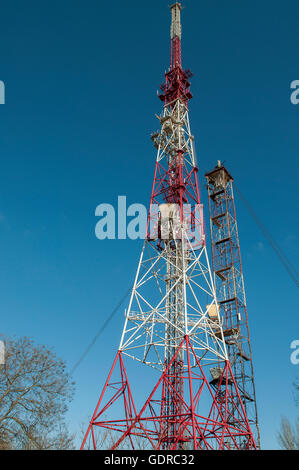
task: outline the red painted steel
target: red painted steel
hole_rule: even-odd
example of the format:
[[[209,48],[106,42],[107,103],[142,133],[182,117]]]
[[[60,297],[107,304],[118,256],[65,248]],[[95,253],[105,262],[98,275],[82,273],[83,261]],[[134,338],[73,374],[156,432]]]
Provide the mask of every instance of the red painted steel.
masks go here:
[[[118,352],[91,420],[81,448],[86,448],[88,440],[91,436],[92,448],[97,448],[97,432],[108,433],[113,437],[110,448],[115,449],[129,448],[134,449],[141,448],[162,450],[195,449],[256,449],[256,445],[250,428],[239,390],[233,375],[230,363],[226,360],[218,378],[209,381],[196,354],[189,336],[187,334],[179,345],[168,350],[163,371],[142,407],[137,411],[130,386],[121,349]],[[202,209],[198,215],[197,209],[200,205],[199,189],[196,164],[188,162],[184,158],[184,150],[178,148],[175,156],[168,160],[157,160],[151,197],[146,239],[159,252],[165,242],[159,233],[157,207],[162,203],[179,205],[181,222],[189,218],[191,228],[202,227],[195,234],[193,244],[203,247],[205,243]],[[165,84],[161,86],[160,98],[166,107],[176,106],[178,99],[187,108],[191,96],[189,79],[192,72],[182,70],[181,63],[181,39],[176,35],[171,41],[171,68],[165,75]],[[189,214],[185,214],[185,205],[189,206]],[[232,405],[234,410],[232,423]],[[183,245],[180,250],[186,250]]]
[[[92,428],[111,431],[118,436],[110,449],[139,449],[141,440],[146,443],[141,447],[146,449],[163,450],[192,449],[197,450],[226,450],[239,448],[240,438],[243,443],[242,450],[252,450],[256,448],[239,391],[232,373],[231,366],[228,360],[217,384],[212,386],[208,381],[195,353],[187,335],[172,359],[152,390],[141,410],[137,412],[134,403],[122,357],[121,351],[118,352],[87,432],[81,447],[83,449]],[[180,378],[189,392],[188,396],[179,395],[173,384],[170,371],[182,349],[186,350],[188,367],[181,372]],[[105,419],[105,413],[108,413],[118,399],[123,402],[123,412],[121,419]],[[167,390],[170,394],[174,404],[175,412],[167,415],[163,412],[163,408]],[[230,412],[227,406],[229,400],[235,407],[234,423],[230,422]],[[112,379],[118,362],[121,376],[118,380]],[[112,397],[103,402],[103,398],[110,387],[113,391]],[[171,433],[173,421],[177,424],[175,435]],[[92,442],[93,448],[97,449],[95,437]],[[192,361],[197,367],[191,366]],[[204,397],[204,407],[201,402]]]

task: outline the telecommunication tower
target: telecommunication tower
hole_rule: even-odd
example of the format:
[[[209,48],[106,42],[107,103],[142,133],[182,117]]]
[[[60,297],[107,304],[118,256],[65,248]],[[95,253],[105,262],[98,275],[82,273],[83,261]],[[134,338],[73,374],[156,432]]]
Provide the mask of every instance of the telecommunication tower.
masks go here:
[[[216,167],[206,175],[209,199],[210,222],[212,249],[213,270],[215,277],[216,296],[218,301],[220,317],[222,321],[223,331],[227,347],[228,356],[240,394],[257,446],[260,447],[260,439],[258,422],[254,378],[249,331],[247,309],[238,232],[233,187],[233,178],[223,164],[219,161]],[[234,410],[232,406],[230,411],[234,416]]]
[[[165,76],[165,82],[161,87],[160,99],[163,103],[163,111],[158,117],[160,129],[151,136],[157,152],[146,234],[129,303],[125,313],[125,321],[118,350],[88,427],[81,449],[92,446],[96,450],[98,433],[108,433],[111,439],[110,449],[154,449],[159,450],[256,449],[256,444],[251,430],[243,400],[230,363],[214,282],[213,272],[210,266],[206,245],[203,218],[203,208],[200,202],[197,175],[198,169],[194,149],[194,138],[191,132],[188,111],[188,103],[191,98],[190,85],[191,72],[182,68],[181,59],[181,4],[177,2],[171,6],[171,65]],[[142,377],[140,368],[146,369],[147,378],[151,373],[154,380],[153,388],[145,392],[143,404],[137,406],[134,396],[133,380],[128,373],[127,361],[133,361],[136,367],[135,377],[130,364],[130,372],[138,383],[137,373]]]

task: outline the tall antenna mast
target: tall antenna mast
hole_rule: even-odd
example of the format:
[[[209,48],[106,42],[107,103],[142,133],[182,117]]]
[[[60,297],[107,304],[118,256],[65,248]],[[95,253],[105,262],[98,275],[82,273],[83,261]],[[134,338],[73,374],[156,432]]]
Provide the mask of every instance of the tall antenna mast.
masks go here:
[[[177,2],[171,6],[171,13],[172,17],[171,22],[171,68],[174,68],[178,66],[181,67],[181,34],[182,30],[181,25],[181,10],[182,8],[180,3]]]
[[[108,430],[114,434],[111,449],[128,448],[141,448],[163,450],[192,449],[255,449],[256,446],[229,360],[216,295],[213,277],[207,253],[203,217],[203,208],[200,202],[197,175],[198,170],[194,153],[194,138],[191,132],[188,111],[188,102],[192,98],[189,80],[192,74],[181,67],[181,4],[177,2],[171,6],[171,67],[165,75],[165,82],[161,87],[160,98],[164,105],[159,118],[160,129],[151,136],[157,151],[154,179],[148,217],[147,231],[128,307],[125,314],[125,322],[117,354],[90,423],[81,448],[88,446],[88,441],[96,449],[96,430]],[[153,382],[150,390],[145,390],[145,400],[143,406],[137,406],[125,364],[130,360],[149,370],[145,373],[148,379],[151,369]],[[141,379],[142,372],[139,366],[135,373],[135,380]],[[234,410],[234,422],[231,413],[232,406]],[[234,424],[237,415],[238,427]]]

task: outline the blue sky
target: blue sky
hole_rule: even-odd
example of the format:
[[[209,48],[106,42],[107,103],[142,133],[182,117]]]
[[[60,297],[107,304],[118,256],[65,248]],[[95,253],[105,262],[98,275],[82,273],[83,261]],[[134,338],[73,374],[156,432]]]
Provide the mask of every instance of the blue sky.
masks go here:
[[[100,2],[95,0],[12,1],[1,5],[0,30],[0,79],[6,84],[6,104],[0,106],[0,242],[1,249],[0,292],[1,331],[8,335],[26,335],[55,348],[71,369],[133,280],[143,241],[115,240],[98,241],[94,234],[96,206],[102,202],[115,204],[119,195],[126,195],[129,203],[148,203],[154,170],[155,152],[149,135],[157,126],[155,115],[162,108],[156,94],[170,60],[168,0]],[[297,194],[299,105],[290,104],[290,82],[299,78],[298,65],[299,5],[295,0],[236,2],[186,0],[183,15],[183,66],[193,71],[192,88],[194,98],[190,104],[191,129],[196,139],[202,199],[207,202],[203,174],[215,165],[218,159],[223,160],[251,205],[296,266],[298,262],[298,198]],[[292,382],[299,373],[299,367],[290,363],[290,342],[299,338],[297,289],[265,240],[241,201],[236,200],[256,381],[257,396],[263,448],[277,448],[276,435],[281,415],[298,416],[292,394]],[[89,417],[114,357],[120,337],[124,314],[120,310],[75,373],[76,396],[70,407],[67,418],[73,430]]]

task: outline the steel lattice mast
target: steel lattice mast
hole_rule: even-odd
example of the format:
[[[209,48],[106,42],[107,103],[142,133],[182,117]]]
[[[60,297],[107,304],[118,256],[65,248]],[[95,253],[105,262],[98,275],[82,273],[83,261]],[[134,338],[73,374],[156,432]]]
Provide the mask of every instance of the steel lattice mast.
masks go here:
[[[203,209],[200,203],[195,154],[188,113],[188,103],[192,96],[190,92],[190,72],[182,69],[181,60],[181,3],[175,3],[171,8],[171,65],[161,89],[160,98],[164,104],[162,113],[159,117],[160,129],[151,136],[158,151],[148,218],[147,231],[128,307],[126,311],[125,322],[118,351],[83,441],[82,448],[87,448],[89,439],[93,448],[97,448],[97,431],[104,430],[111,435],[111,449],[128,448],[140,448],[169,450],[184,449],[255,449],[256,447],[238,387],[234,378],[229,360],[218,307],[212,272],[207,253],[203,219]],[[153,369],[153,376],[156,380],[151,393],[147,393],[143,407],[136,406],[125,363],[129,358]]]
[[[247,309],[242,268],[240,248],[233,189],[233,178],[224,165],[219,162],[217,166],[211,171],[206,174],[209,199],[210,221],[212,247],[213,269],[215,276],[215,284],[220,316],[223,322],[223,330],[229,358],[235,378],[250,425],[258,447],[260,447],[260,440],[257,411],[253,367],[248,322]],[[231,413],[234,414],[234,408]]]

